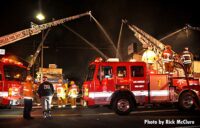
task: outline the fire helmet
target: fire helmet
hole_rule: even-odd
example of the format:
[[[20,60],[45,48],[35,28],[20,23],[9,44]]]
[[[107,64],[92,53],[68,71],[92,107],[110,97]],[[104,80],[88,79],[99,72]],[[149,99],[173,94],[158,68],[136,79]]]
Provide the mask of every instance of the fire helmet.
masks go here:
[[[58,79],[58,83],[62,83],[62,79]]]
[[[70,84],[71,85],[75,84],[75,82],[73,81],[71,81]]]
[[[26,81],[31,81],[32,79],[32,78],[29,74],[26,78]]]

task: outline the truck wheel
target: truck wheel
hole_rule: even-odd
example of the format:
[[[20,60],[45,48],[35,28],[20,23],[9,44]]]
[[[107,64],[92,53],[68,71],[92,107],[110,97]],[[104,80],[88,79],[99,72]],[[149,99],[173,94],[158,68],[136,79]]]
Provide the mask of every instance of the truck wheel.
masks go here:
[[[115,112],[120,115],[128,115],[130,113],[134,106],[132,101],[130,97],[129,99],[129,96],[119,96],[121,95],[118,96],[115,98],[112,106]]]
[[[195,103],[195,100],[192,94],[188,92],[183,93],[181,96],[180,96],[178,105],[180,110],[194,110],[195,106],[194,101]]]

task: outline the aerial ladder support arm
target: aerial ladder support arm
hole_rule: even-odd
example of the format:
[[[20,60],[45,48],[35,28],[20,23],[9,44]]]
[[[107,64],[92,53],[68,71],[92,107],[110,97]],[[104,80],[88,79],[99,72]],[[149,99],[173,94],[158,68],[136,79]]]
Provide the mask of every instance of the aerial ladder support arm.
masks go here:
[[[50,28],[49,28],[44,35],[44,37],[42,37],[42,39],[39,45],[38,46],[36,51],[34,55],[33,56],[33,57],[30,61],[28,66],[28,70],[30,70],[30,69],[35,62],[40,52],[43,47],[44,42],[50,30]]]
[[[0,47],[10,44],[23,39],[31,36],[34,35],[41,33],[41,31],[49,28],[55,26],[62,24],[69,21],[77,19],[81,17],[89,15],[90,17],[91,15],[91,11],[88,11],[88,12],[76,15],[61,19],[57,20],[47,23],[39,25],[32,25],[32,27],[27,29],[22,30],[14,33],[10,34],[0,37]]]
[[[155,53],[162,53],[160,52],[164,49],[165,45],[161,42],[152,36],[142,30],[136,26],[132,24],[131,25],[126,21],[128,20],[123,20],[123,22],[127,24],[129,29],[135,33],[135,37],[144,45],[148,45],[146,46],[151,47],[153,48]]]

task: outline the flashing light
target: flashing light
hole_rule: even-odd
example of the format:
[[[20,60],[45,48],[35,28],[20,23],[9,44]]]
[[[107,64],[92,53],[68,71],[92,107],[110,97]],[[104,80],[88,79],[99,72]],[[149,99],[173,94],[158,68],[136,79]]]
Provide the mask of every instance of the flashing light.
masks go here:
[[[89,92],[88,88],[85,88],[84,95],[85,96],[89,96]]]
[[[8,96],[12,96],[12,88],[9,88],[8,91]]]
[[[108,57],[107,62],[119,62],[119,58],[109,58]]]
[[[102,62],[104,60],[100,57],[99,57],[95,59],[95,62]]]
[[[136,62],[136,60],[134,59],[130,59],[129,62]]]
[[[23,64],[21,62],[8,58],[2,58],[2,60],[1,60],[3,63],[7,63],[14,64],[22,66]]]

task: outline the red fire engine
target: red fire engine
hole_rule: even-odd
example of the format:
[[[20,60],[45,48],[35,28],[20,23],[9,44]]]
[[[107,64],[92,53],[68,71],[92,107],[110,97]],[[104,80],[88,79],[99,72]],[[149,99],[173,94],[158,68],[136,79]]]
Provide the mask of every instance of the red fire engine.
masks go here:
[[[183,74],[185,71],[183,66],[179,63],[175,63],[176,70],[173,75],[165,74],[152,74],[148,71],[146,62],[102,62],[97,60],[96,62],[92,62],[89,66],[89,72],[86,80],[83,85],[83,98],[87,105],[111,105],[114,110],[117,114],[123,115],[128,114],[139,105],[143,105],[161,103],[178,103],[180,109],[188,110],[193,109],[195,105],[199,104],[200,93],[199,92],[200,88],[198,79],[189,78]]]
[[[22,91],[22,85],[25,80],[25,79],[27,72],[26,67],[20,62],[13,59],[3,57],[0,61],[0,105],[3,106],[7,106],[16,105],[20,104],[20,102]]]

